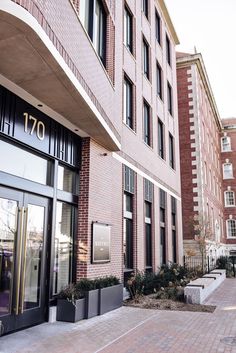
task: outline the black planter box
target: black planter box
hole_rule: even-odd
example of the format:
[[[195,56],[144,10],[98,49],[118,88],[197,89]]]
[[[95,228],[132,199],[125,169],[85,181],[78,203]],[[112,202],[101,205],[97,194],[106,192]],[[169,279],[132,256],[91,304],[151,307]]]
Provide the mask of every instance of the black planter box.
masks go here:
[[[76,322],[85,318],[85,298],[83,298],[75,301],[75,305],[71,302],[65,299],[58,299],[57,304],[57,318],[56,316],[57,321]]]
[[[93,290],[86,292],[86,303],[85,318],[88,319],[98,315],[99,313],[99,289],[95,289],[97,290]]]
[[[101,315],[105,313],[118,308],[122,306],[123,298],[123,284],[119,284],[117,285],[100,289],[100,306],[99,304],[100,309],[99,314]]]

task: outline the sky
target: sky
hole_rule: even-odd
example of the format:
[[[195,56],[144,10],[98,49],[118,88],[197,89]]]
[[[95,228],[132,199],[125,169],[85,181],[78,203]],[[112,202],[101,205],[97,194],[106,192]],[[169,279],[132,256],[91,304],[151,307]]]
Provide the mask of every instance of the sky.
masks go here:
[[[236,0],[164,0],[168,9],[173,23],[181,44],[175,48],[179,51],[194,53],[194,47],[202,54],[215,99],[221,118],[236,117]]]

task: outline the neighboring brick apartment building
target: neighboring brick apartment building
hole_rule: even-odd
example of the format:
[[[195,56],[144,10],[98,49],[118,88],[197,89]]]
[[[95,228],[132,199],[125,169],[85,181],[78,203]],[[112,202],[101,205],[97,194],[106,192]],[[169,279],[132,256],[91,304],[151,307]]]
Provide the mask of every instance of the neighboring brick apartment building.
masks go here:
[[[178,110],[179,108],[181,172],[183,224],[184,251],[187,255],[191,249],[199,254],[199,245],[195,240],[191,225],[194,223],[193,219],[195,215],[198,215],[201,227],[210,223],[211,228],[210,235],[213,237],[208,241],[207,254],[215,258],[226,253],[225,243],[224,220],[224,209],[222,193],[222,176],[220,136],[222,129],[222,124],[214,98],[201,54],[195,54],[177,53]]]
[[[236,173],[236,118],[232,118],[228,119],[222,119],[223,130],[221,136],[221,163],[223,170],[223,184],[222,188],[224,196],[224,232],[227,246],[226,247],[229,255],[236,255],[236,205],[235,201],[236,183],[235,179]]]
[[[169,261],[182,262],[182,225],[176,75],[175,45],[178,39],[163,0],[124,1],[104,0],[1,0],[0,5],[0,172],[0,317],[6,333],[47,320],[48,310],[60,288],[68,283],[82,277],[93,278],[112,274],[124,279],[134,270],[156,271],[161,264]]]

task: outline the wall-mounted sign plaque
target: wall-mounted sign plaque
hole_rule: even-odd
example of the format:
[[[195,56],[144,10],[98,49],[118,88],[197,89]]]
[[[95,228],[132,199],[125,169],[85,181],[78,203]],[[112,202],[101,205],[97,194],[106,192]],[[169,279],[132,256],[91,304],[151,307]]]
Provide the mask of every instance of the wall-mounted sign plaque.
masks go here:
[[[111,226],[106,224],[98,223],[93,223],[92,226],[92,263],[110,262],[110,244]]]

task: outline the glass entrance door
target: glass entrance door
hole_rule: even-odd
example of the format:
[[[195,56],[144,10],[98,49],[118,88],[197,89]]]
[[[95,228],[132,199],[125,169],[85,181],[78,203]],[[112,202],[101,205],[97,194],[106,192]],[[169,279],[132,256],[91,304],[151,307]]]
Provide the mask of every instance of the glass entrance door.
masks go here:
[[[5,333],[36,324],[45,321],[45,301],[46,279],[46,247],[48,200],[44,198],[0,187],[0,319],[3,325],[3,332]]]

